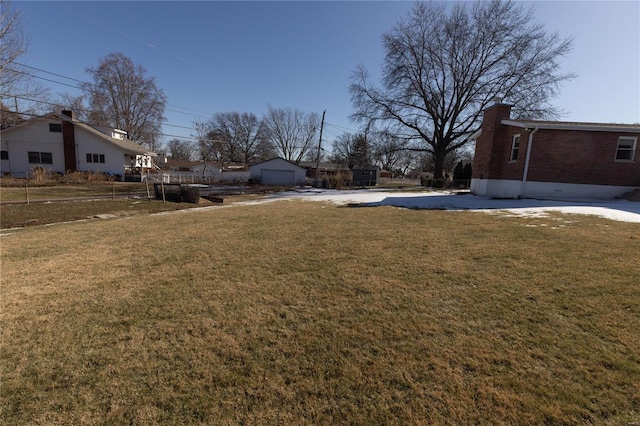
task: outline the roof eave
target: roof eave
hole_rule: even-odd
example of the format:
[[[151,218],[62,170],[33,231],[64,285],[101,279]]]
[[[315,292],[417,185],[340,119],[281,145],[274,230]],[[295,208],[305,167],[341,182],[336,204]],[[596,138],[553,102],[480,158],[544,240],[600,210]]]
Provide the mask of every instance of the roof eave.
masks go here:
[[[620,126],[613,124],[608,124],[586,123],[582,124],[578,123],[555,123],[537,122],[503,119],[500,124],[527,129],[532,129],[536,128],[541,129],[568,130],[595,131],[636,133],[640,133],[640,126]]]

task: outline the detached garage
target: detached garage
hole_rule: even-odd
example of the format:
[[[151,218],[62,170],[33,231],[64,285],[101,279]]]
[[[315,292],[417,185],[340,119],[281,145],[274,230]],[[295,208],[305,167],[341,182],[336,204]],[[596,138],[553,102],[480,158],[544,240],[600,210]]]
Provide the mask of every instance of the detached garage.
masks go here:
[[[250,171],[250,177],[254,180],[259,182],[264,185],[271,185],[294,186],[304,184],[306,173],[305,169],[295,164],[281,158],[275,158],[254,164],[249,167]]]

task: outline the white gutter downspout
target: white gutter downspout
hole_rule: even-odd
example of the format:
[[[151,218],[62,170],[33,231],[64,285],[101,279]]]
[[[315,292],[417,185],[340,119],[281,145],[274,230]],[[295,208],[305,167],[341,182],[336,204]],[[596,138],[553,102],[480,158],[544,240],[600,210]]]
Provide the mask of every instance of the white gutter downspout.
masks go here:
[[[526,185],[528,173],[530,159],[533,136],[539,129],[537,125],[533,130],[529,132],[529,136],[528,140],[527,149],[523,174],[521,189],[520,197],[524,196],[526,189]]]

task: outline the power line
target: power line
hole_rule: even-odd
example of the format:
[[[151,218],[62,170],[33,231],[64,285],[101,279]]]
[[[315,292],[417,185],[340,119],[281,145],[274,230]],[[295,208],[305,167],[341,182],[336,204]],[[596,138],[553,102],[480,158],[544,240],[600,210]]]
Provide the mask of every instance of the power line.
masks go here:
[[[70,77],[59,74],[49,71],[44,70],[40,68],[35,67],[24,64],[19,63],[14,61],[12,64],[42,72],[53,75],[70,80],[83,84],[87,82]]]
[[[334,128],[345,131],[353,132],[357,132],[361,131],[361,130],[350,128],[345,127],[336,125],[329,123],[325,123],[326,126],[334,127]]]
[[[16,98],[31,102],[34,102],[42,104],[56,107],[60,107],[62,105],[55,103],[53,103],[41,100],[33,99],[21,96],[1,93],[0,96],[8,98]],[[172,124],[166,123],[150,122],[150,124],[173,127],[177,128],[181,128],[189,130],[197,131],[197,129],[191,127]],[[87,109],[81,108],[75,108],[82,112],[89,113],[92,111]],[[19,113],[17,114],[31,115],[27,113]]]
[[[54,83],[70,87],[77,89],[81,89],[76,85],[73,85],[57,81],[40,76],[34,75],[24,71],[8,68],[5,67],[5,70],[9,70],[9,71],[29,76],[35,78]]]
[[[93,91],[90,89],[79,87],[82,85],[91,86],[91,83],[40,68],[13,61],[12,65],[23,67],[39,72],[76,82],[75,85],[47,78],[42,76],[31,74],[21,70],[15,69],[8,69],[11,71],[26,75],[49,82],[76,89]],[[208,119],[215,114],[190,108],[168,103],[165,104],[168,106],[181,109],[186,111],[181,111],[170,108],[164,108],[168,111],[179,114],[187,115],[196,118]],[[152,122],[152,124],[185,129],[197,132],[196,128],[165,123]],[[32,102],[36,102],[57,107],[62,105],[31,99],[13,95],[1,95],[4,96],[14,97]],[[92,111],[83,108],[74,108],[80,111],[87,113]],[[193,114],[195,113],[207,114],[205,115]],[[354,129],[341,128],[347,130],[352,130]],[[332,125],[331,126],[339,128],[339,126]],[[327,125],[331,124],[325,123]]]
[[[85,85],[92,85],[89,82],[77,79],[60,74],[45,70],[41,68],[35,67],[20,63],[14,61],[12,64],[31,69],[40,72],[56,76],[62,78],[77,82],[77,83]],[[33,77],[54,83],[78,89],[83,89],[76,85],[71,85],[67,83],[57,81],[49,79],[22,71],[14,69],[10,69],[10,71],[17,72],[26,75],[30,75]],[[167,105],[185,110],[209,115],[207,117],[213,115],[208,112],[198,110],[173,104],[167,103]],[[170,111],[184,114],[188,114],[188,113],[169,109]]]
[[[217,140],[197,137],[193,136],[187,136],[175,135],[163,133],[158,133],[158,135],[162,136],[178,138],[183,139],[191,139],[199,141],[221,143],[232,143],[229,141]],[[50,118],[50,114],[46,114],[44,115],[40,114],[36,114],[24,112],[18,112],[7,110],[0,110],[0,112],[5,113],[14,114],[22,116],[28,116],[36,118]],[[81,122],[92,127],[94,127],[88,123]],[[47,141],[42,143],[48,143]],[[49,143],[53,145],[53,142]]]

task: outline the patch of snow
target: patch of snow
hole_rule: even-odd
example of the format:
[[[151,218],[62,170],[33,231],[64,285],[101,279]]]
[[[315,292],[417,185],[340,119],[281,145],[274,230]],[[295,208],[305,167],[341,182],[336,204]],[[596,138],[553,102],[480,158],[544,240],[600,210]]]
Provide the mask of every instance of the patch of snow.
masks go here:
[[[640,223],[640,203],[626,200],[612,200],[584,199],[576,200],[498,199],[475,196],[471,194],[459,194],[443,191],[415,191],[405,192],[394,190],[376,190],[331,190],[297,191],[285,192],[273,195],[269,200],[304,200],[328,202],[342,205],[349,204],[360,206],[391,206],[414,209],[467,210],[484,212],[492,214],[505,214],[517,216],[543,218],[552,212],[583,215],[593,215],[612,220],[636,223]]]

